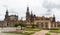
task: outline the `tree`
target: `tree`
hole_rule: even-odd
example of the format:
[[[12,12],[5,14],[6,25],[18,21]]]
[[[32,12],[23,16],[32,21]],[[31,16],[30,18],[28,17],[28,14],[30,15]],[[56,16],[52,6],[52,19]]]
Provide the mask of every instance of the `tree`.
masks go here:
[[[22,29],[22,27],[26,27],[26,24],[23,22],[17,22],[13,25],[16,27],[21,26],[21,31]]]

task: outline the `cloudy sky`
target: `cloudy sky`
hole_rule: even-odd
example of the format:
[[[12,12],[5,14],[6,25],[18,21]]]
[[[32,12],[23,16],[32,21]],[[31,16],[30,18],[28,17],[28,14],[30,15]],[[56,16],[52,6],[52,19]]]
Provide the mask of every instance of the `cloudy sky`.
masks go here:
[[[12,14],[14,15],[15,14],[19,16],[19,18],[20,20],[22,16],[24,20],[25,18],[26,14],[25,16],[27,5],[28,5],[31,13],[32,10],[33,14],[36,14],[36,16],[45,16],[50,17],[48,16],[53,16],[53,14],[55,14],[56,20],[56,21],[60,21],[60,0],[0,0],[0,20],[3,20],[5,17],[4,18],[5,14],[7,8],[9,11],[9,15],[13,15]]]

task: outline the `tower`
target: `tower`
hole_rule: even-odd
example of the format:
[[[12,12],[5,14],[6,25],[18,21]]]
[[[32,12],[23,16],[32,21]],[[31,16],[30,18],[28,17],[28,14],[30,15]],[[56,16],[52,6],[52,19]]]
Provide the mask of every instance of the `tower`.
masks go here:
[[[55,22],[55,15],[53,13],[53,22]]]
[[[8,10],[6,10],[5,20],[9,19],[8,18]]]
[[[31,10],[30,22],[33,22],[34,20],[34,16]]]
[[[30,16],[29,7],[27,7],[26,17],[26,21],[29,22],[30,20]]]
[[[29,11],[29,7],[27,7],[26,17],[29,17],[30,15]]]

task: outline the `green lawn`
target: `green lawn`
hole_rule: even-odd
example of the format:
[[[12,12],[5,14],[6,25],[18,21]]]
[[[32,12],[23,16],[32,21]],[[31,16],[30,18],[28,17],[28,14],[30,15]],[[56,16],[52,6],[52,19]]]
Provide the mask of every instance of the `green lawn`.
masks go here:
[[[21,32],[2,32],[5,33],[16,34],[24,34]]]
[[[60,30],[50,30],[50,32],[56,33],[60,33]]]
[[[13,34],[17,34],[26,35],[30,35],[34,33],[36,32],[32,32],[28,33],[30,32],[25,33],[19,32],[5,32],[3,33]]]
[[[39,31],[43,29],[40,28],[27,28],[23,30],[27,31]]]

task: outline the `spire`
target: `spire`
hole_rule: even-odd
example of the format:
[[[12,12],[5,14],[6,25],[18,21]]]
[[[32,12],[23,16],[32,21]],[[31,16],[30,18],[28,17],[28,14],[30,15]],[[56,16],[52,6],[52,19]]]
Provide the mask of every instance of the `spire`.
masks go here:
[[[32,11],[31,10],[31,15],[33,15]]]
[[[6,10],[6,14],[8,17],[8,6],[5,5]]]
[[[29,1],[27,0],[27,12],[29,12]]]
[[[27,12],[29,12],[29,7],[27,5]]]
[[[8,20],[8,10],[6,10],[5,20]]]
[[[31,10],[31,13],[30,22],[33,22],[34,20],[34,16]]]
[[[55,22],[55,15],[53,13],[53,22]]]
[[[8,10],[6,10],[6,13],[8,13]]]
[[[55,17],[54,13],[53,16],[54,17]]]
[[[8,10],[6,10],[6,14],[8,17]]]
[[[31,10],[31,18],[33,18],[33,14]]]
[[[28,5],[27,8],[26,17],[29,17],[30,16],[29,7]]]
[[[8,15],[8,10],[6,10],[6,15]]]

